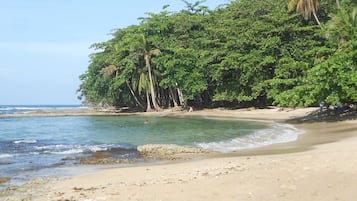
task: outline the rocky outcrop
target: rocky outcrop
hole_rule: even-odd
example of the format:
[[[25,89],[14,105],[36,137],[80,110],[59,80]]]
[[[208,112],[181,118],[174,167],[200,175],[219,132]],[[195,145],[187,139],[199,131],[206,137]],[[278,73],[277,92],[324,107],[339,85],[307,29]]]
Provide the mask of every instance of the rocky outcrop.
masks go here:
[[[172,160],[188,158],[202,154],[207,154],[210,152],[208,151],[198,147],[181,146],[169,144],[146,144],[148,145],[143,145],[138,147],[139,154],[138,157],[143,158],[153,159],[168,160]]]

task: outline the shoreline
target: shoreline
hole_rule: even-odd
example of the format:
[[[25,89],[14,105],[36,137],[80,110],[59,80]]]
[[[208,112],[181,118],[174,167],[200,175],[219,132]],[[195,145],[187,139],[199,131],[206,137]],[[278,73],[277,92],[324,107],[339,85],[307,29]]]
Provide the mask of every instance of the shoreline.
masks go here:
[[[333,200],[335,194],[341,194],[336,197],[345,200],[354,200],[352,186],[357,184],[357,162],[354,156],[357,152],[354,144],[357,140],[357,120],[344,121],[329,123],[325,122],[303,123],[294,123],[294,127],[306,131],[296,141],[225,154],[216,154],[212,156],[182,161],[176,161],[160,164],[147,164],[135,166],[98,169],[91,172],[70,177],[38,182],[37,187],[30,187],[15,196],[32,200],[86,200],[141,200],[238,200],[285,200]],[[308,108],[279,113],[276,109],[250,110],[222,110],[216,109],[191,112],[174,112],[170,111],[134,114],[148,116],[209,117],[248,120],[254,120],[275,121],[285,123],[290,119],[305,116],[317,108]],[[342,184],[354,184],[344,189],[333,189],[328,186],[341,185],[342,179],[347,179]],[[315,195],[305,195],[303,190],[310,191],[308,187],[314,189]],[[332,172],[333,179],[325,177],[326,172]],[[347,169],[342,174],[336,169]],[[335,152],[341,153],[342,160]],[[322,181],[315,180],[318,176]],[[327,195],[322,194],[328,189]],[[124,115],[115,113],[109,115]],[[311,174],[308,170],[314,170]],[[13,198],[9,195],[9,201]],[[134,115],[130,113],[125,115]],[[321,186],[316,185],[318,182]]]
[[[78,116],[129,116],[127,115],[133,116],[137,115],[142,116],[166,116],[189,117],[200,117],[231,118],[245,120],[264,120],[285,121],[294,118],[301,117],[313,111],[318,109],[314,107],[309,108],[304,108],[292,110],[282,111],[278,111],[281,110],[277,108],[263,109],[248,108],[231,110],[218,108],[216,109],[206,109],[194,111],[195,112],[182,111],[175,109],[165,109],[161,111],[155,112],[116,112],[111,110],[107,110],[109,111],[92,108],[68,108],[40,109],[24,113],[4,114],[0,114],[0,118],[23,117],[45,117]],[[274,114],[274,117],[268,115],[270,114]]]

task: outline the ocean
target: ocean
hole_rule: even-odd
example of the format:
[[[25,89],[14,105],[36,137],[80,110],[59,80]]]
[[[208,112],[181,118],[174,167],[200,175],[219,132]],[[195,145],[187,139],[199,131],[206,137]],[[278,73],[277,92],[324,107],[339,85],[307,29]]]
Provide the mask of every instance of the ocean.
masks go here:
[[[58,109],[66,109],[83,108],[87,108],[87,106],[77,105],[0,105],[0,115],[11,114],[24,114],[33,112],[46,110],[51,109],[49,110]]]
[[[281,143],[296,140],[301,131],[288,124],[283,124],[271,122],[224,120],[209,118],[151,117],[137,116],[74,116],[40,117],[29,116],[15,117],[9,117],[8,114],[29,113],[43,110],[76,109],[83,106],[72,105],[38,106],[32,105],[28,106],[0,106],[0,177],[10,177],[14,183],[28,180],[30,175],[37,175],[45,170],[61,167],[68,167],[76,165],[76,160],[71,159],[88,157],[95,153],[101,151],[117,151],[115,157],[119,159],[136,159],[138,153],[136,150],[137,146],[148,144],[170,144],[195,146],[214,151],[225,153],[264,146],[276,143]],[[150,124],[145,124],[146,120]]]

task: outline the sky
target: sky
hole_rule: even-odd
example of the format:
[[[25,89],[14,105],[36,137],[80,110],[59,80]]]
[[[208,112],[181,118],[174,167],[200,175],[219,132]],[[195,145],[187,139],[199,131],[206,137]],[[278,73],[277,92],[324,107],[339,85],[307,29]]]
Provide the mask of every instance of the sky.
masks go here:
[[[89,48],[91,44],[111,40],[111,33],[116,29],[139,24],[138,17],[145,17],[146,12],[159,13],[164,5],[170,5],[168,11],[178,11],[185,8],[185,3],[180,0],[156,0],[150,1],[144,0],[25,0],[1,0],[0,11],[0,105],[80,104],[82,102],[76,98],[79,94],[75,93],[80,84],[79,76],[85,72],[89,64],[89,54],[94,51]],[[203,4],[213,9],[222,4],[226,4],[230,0],[207,0]],[[186,0],[193,3],[197,1]]]

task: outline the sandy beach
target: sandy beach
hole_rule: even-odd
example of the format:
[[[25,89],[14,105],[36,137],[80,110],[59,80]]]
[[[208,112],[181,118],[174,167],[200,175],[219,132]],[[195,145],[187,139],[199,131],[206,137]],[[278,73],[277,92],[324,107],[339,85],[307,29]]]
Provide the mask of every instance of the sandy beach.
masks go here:
[[[110,201],[123,200],[167,200],[237,200],[241,201],[250,200],[283,200],[328,201],[332,200],[355,201],[357,194],[357,121],[355,117],[350,120],[330,122],[323,121],[317,122],[295,122],[294,126],[306,132],[295,141],[288,143],[273,145],[256,149],[227,154],[218,154],[204,158],[160,164],[148,164],[131,167],[109,168],[98,169],[92,172],[66,178],[33,181],[31,187],[23,188],[15,191],[4,198],[4,200],[54,200],[61,201],[70,200],[95,201],[106,200]],[[266,109],[222,110],[218,109],[189,112],[179,112],[167,111],[155,113],[144,113],[139,115],[157,115],[198,116],[221,118],[225,118],[267,120],[283,122],[306,116],[317,110],[316,108],[301,109],[280,111],[276,109]]]

